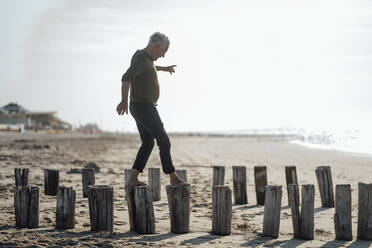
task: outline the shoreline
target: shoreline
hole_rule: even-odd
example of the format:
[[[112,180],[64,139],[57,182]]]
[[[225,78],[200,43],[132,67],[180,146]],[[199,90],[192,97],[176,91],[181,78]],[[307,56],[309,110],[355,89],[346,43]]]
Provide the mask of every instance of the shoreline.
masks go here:
[[[372,159],[372,154],[367,152],[351,151],[353,150],[342,149],[340,148],[338,149],[334,147],[320,144],[302,143],[295,140],[294,141],[290,141],[290,143],[305,147],[309,149],[320,150],[324,150],[337,151],[347,153],[351,155],[358,156],[367,157],[371,157]]]

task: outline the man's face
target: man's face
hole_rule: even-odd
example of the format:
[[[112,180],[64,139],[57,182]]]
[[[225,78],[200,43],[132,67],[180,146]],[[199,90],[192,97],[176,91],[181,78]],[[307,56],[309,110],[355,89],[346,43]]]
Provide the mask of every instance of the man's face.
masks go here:
[[[155,55],[154,53],[155,57],[154,60],[156,61],[158,58],[166,56],[165,55],[165,54],[167,51],[169,47],[169,42],[167,43],[159,44],[155,45]]]

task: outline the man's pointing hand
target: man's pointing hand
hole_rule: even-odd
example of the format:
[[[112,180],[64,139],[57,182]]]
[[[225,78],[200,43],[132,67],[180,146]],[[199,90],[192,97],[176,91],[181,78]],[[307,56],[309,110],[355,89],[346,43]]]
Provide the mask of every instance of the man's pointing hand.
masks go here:
[[[170,74],[175,73],[175,71],[174,67],[178,66],[176,65],[172,65],[170,66],[164,67],[164,71],[166,71],[170,73]]]

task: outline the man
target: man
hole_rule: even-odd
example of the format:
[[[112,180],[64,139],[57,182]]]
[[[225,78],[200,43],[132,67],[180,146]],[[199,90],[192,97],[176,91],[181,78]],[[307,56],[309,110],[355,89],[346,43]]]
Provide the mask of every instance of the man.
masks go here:
[[[170,153],[170,142],[159,115],[156,106],[157,101],[159,97],[159,84],[157,75],[157,71],[165,71],[171,74],[175,72],[174,68],[176,65],[166,67],[156,66],[153,63],[159,58],[165,56],[170,44],[168,37],[158,31],[150,37],[147,47],[141,50],[136,51],[131,60],[131,64],[129,68],[122,77],[122,100],[117,107],[117,111],[119,115],[128,114],[128,93],[130,88],[130,112],[135,119],[142,143],[137,154],[135,161],[132,168],[132,172],[127,186],[144,185],[144,183],[138,180],[138,175],[142,172],[153,149],[155,139],[159,148],[162,167],[164,173],[170,175],[170,184],[173,185],[187,184],[181,180],[175,172]]]

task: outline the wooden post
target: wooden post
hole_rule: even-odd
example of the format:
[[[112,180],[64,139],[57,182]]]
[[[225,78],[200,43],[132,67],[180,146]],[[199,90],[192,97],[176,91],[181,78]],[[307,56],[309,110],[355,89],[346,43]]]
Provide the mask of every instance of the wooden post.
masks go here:
[[[180,234],[189,232],[190,214],[190,186],[183,185],[177,186],[172,186],[168,185],[166,188],[170,215],[171,228],[171,232]]]
[[[130,230],[142,234],[151,234],[155,233],[155,221],[152,197],[151,193],[147,186],[134,186],[130,187],[126,187],[126,194],[130,224]]]
[[[213,185],[224,185],[225,170],[225,166],[213,166]]]
[[[315,170],[319,188],[321,198],[322,206],[323,207],[333,208],[334,206],[334,199],[333,186],[331,172],[330,166],[320,166]]]
[[[149,168],[148,171],[149,172],[148,177],[149,189],[152,194],[152,197],[153,201],[159,201],[161,198],[161,183],[160,172],[160,168]]]
[[[287,187],[288,201],[288,205],[290,205],[289,194],[289,184],[296,184],[298,185],[297,175],[296,170],[296,166],[285,166],[286,183]],[[299,198],[299,194],[295,195],[296,198],[297,196],[296,202],[300,203]]]
[[[212,218],[212,233],[218,235],[229,235],[231,232],[232,207],[232,194],[230,189],[228,186],[216,185],[212,187],[212,203],[213,207]]]
[[[185,170],[176,170],[176,174],[185,182],[187,182],[187,171]]]
[[[35,187],[26,186],[22,186],[15,189],[14,198],[15,213],[16,221],[16,226],[21,227],[34,228],[39,227],[39,188],[35,186]]]
[[[25,186],[29,185],[28,184],[28,177],[29,169],[27,168],[22,168],[24,169],[19,168],[15,168],[15,183],[16,187]]]
[[[75,227],[75,204],[76,194],[72,187],[59,187],[57,198],[56,215],[56,228],[59,229],[71,229]]]
[[[234,203],[237,204],[247,204],[248,202],[247,195],[247,191],[246,172],[246,167],[244,166],[233,166],[233,181],[234,199]]]
[[[314,193],[315,193],[314,189],[314,185],[309,184],[307,185],[302,185],[301,194],[302,192],[301,213],[301,238],[307,240],[313,240],[314,238]]]
[[[88,196],[90,217],[91,231],[107,231],[112,232],[114,223],[113,218],[114,214],[113,201],[113,189],[111,186],[97,185],[88,186]]]
[[[88,196],[88,186],[96,184],[95,183],[95,169],[93,168],[86,168],[82,169],[82,176],[83,194],[83,198],[89,197]]]
[[[59,178],[59,171],[57,170],[44,169],[44,190],[45,195],[47,195],[56,196],[58,192]]]
[[[265,193],[265,204],[264,211],[263,232],[263,236],[273,237],[274,238],[278,238],[280,222],[281,201],[282,195],[282,187],[280,186],[274,186],[268,185],[270,186],[266,186]]]
[[[352,204],[351,197],[351,189],[350,184],[340,184],[336,186],[336,194],[335,207],[334,222],[336,239],[341,240],[352,241],[352,223],[351,208]]]
[[[288,184],[287,186],[289,197],[289,204],[291,208],[292,218],[293,230],[295,239],[296,238],[301,238],[301,217],[299,209],[299,192],[298,185],[293,183],[294,184]]]
[[[124,173],[125,179],[124,184],[124,188],[126,187],[130,178],[132,171],[132,169],[124,169]]]
[[[255,166],[254,169],[254,173],[255,185],[256,195],[257,205],[259,205],[263,206],[265,203],[265,188],[267,185],[267,167],[265,166]]]
[[[357,234],[357,238],[363,240],[372,240],[372,184],[370,184],[358,183],[358,217]]]
[[[28,227],[30,228],[34,228],[39,227],[39,187],[35,186],[32,186],[30,189],[30,199],[29,208]]]

